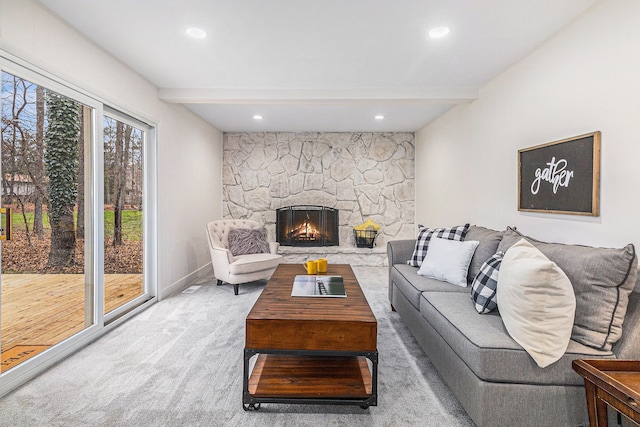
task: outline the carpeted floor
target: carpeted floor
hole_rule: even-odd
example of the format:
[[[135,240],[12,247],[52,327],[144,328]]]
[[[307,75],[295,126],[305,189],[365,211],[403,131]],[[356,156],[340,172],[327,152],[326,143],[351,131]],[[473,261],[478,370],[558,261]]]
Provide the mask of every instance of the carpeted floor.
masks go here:
[[[355,267],[354,271],[378,320],[379,382],[378,406],[363,410],[359,407],[341,406],[264,404],[258,412],[244,412],[241,403],[242,381],[242,360],[245,318],[264,286],[264,281],[240,286],[240,295],[234,297],[232,286],[216,286],[213,278],[198,282],[202,287],[192,294],[180,293],[162,301],[0,400],[0,426],[23,426],[325,426],[474,426],[472,422],[438,376],[396,313],[391,312],[387,298],[387,269],[382,267]]]

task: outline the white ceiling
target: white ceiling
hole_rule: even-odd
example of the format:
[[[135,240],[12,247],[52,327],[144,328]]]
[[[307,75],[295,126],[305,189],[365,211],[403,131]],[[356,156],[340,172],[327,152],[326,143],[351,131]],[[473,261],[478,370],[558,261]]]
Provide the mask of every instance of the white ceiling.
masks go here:
[[[600,0],[262,0],[39,0],[44,5],[87,37],[154,83],[162,99],[183,104],[222,131],[416,131],[457,103],[473,101],[480,87],[531,52]],[[441,26],[450,26],[451,34],[441,39],[427,37],[428,30]],[[205,39],[191,39],[185,33],[186,27],[198,27],[209,33]],[[386,115],[383,121],[373,120],[376,114]],[[262,121],[253,120],[255,113],[264,116]]]

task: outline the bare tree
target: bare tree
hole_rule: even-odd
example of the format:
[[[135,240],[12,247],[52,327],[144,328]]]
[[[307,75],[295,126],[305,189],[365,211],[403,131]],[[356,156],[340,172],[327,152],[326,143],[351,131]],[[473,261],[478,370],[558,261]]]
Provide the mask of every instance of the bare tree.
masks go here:
[[[10,108],[3,110],[2,120],[3,124],[2,133],[3,137],[2,146],[3,156],[2,160],[4,196],[4,202],[10,204],[17,202],[20,208],[25,226],[25,236],[30,246],[31,240],[25,205],[30,196],[29,192],[34,183],[31,169],[33,157],[29,154],[32,147],[34,128],[33,106],[35,102],[33,98],[33,89],[35,85],[18,77],[9,75],[3,75],[3,88],[10,88],[11,100],[9,104]]]
[[[126,185],[127,167],[129,163],[129,155],[131,143],[131,139],[133,128],[130,126],[118,121],[116,125],[116,143],[115,152],[114,185],[114,231],[113,246],[122,245],[122,216],[124,208],[124,198],[126,191]]]
[[[36,233],[38,240],[43,240],[44,236],[43,217],[43,205],[45,201],[44,174],[44,113],[45,107],[44,88],[40,86],[36,86],[36,137],[35,142],[36,150],[34,162],[34,171],[32,180],[35,184],[34,207],[34,232]]]
[[[76,237],[79,239],[84,239],[84,208],[85,204],[84,177],[84,160],[85,130],[85,120],[88,120],[84,113],[84,108],[81,104],[79,107],[79,116],[80,130],[78,140],[78,145],[77,149],[78,155],[78,170],[77,174],[78,178],[77,187],[77,209],[76,232]]]
[[[26,83],[23,79],[13,76],[11,80],[12,90],[11,105],[9,117],[3,117],[3,135],[9,136],[3,139],[2,153],[3,189],[3,204],[9,204],[13,203],[15,192],[15,180],[18,173],[18,162],[20,147],[24,141],[24,132],[21,125],[21,115],[27,106],[26,98],[27,88]]]
[[[11,97],[6,97],[7,103],[2,112],[2,131],[3,139],[2,144],[3,193],[4,203],[11,204],[17,202],[22,212],[28,244],[31,244],[26,203],[34,202],[34,229],[39,239],[43,239],[42,208],[47,192],[43,161],[44,151],[44,128],[45,124],[44,109],[44,89],[21,78],[4,73],[3,78],[3,88]]]

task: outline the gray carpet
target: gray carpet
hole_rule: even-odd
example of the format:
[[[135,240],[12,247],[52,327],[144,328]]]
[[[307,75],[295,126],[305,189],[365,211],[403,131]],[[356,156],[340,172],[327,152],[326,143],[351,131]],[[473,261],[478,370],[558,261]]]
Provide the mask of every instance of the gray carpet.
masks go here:
[[[174,295],[155,305],[0,400],[0,425],[23,426],[232,426],[259,425],[292,426],[473,426],[472,422],[438,376],[396,313],[390,311],[387,296],[387,269],[380,267],[355,267],[354,271],[378,320],[379,382],[378,406],[363,410],[359,407],[341,406],[264,404],[258,412],[243,412],[241,403],[244,319],[263,288],[264,281],[240,286],[240,296],[234,296],[232,285],[216,286],[213,278],[197,283],[204,286],[194,293]]]

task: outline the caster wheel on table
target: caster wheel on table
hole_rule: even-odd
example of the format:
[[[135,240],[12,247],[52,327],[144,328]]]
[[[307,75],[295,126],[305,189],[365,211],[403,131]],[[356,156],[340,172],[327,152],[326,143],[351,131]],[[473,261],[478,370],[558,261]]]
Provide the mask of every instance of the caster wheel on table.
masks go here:
[[[253,404],[255,403],[251,403],[247,405],[246,406],[243,402],[243,410],[246,411],[256,411],[260,409],[261,404],[259,403]]]

